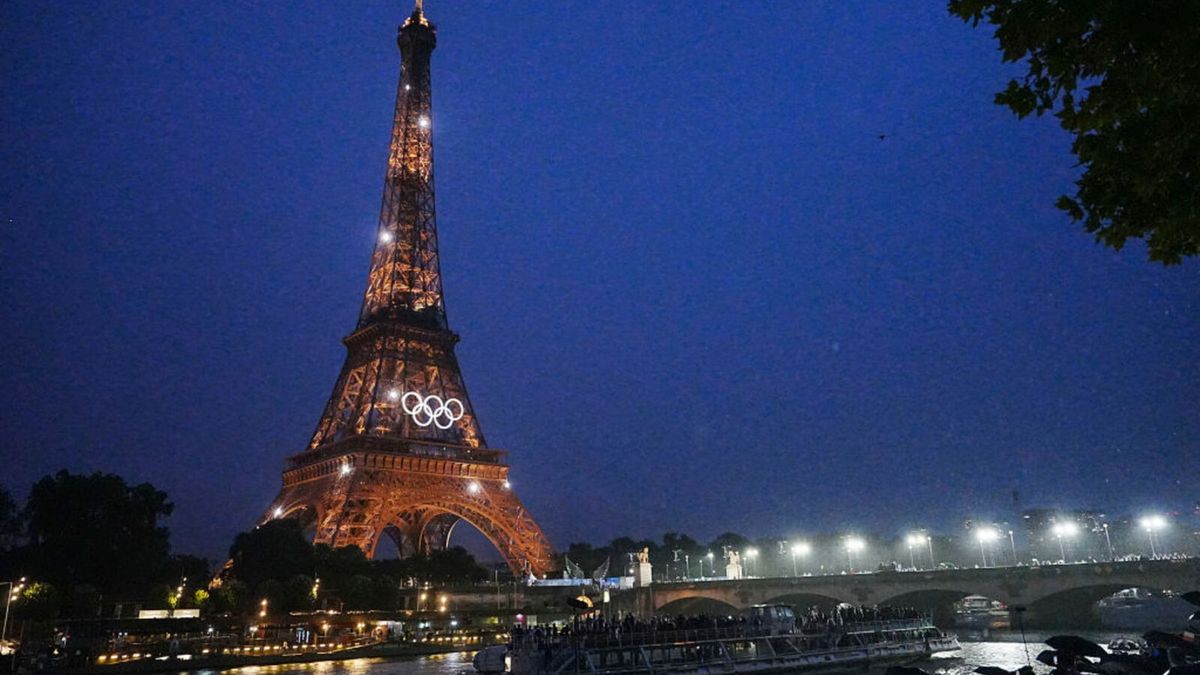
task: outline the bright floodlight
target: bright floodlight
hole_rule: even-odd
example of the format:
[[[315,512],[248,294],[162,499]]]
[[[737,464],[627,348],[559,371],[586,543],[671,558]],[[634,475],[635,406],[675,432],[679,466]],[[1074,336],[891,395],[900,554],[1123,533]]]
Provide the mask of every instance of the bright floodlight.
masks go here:
[[[745,554],[747,558],[755,558],[758,554],[758,550],[752,547],[745,550]]]
[[[399,391],[395,389],[392,389],[387,392],[388,399],[393,401],[398,400],[399,396]]]
[[[848,552],[857,552],[863,550],[865,547],[865,542],[861,539],[857,537],[846,537],[844,545]]]
[[[975,537],[981,542],[990,542],[999,538],[999,533],[994,528],[988,527],[980,527],[975,530]]]
[[[278,518],[283,515],[283,511],[282,507],[276,507],[273,513],[275,518]]]
[[[926,535],[913,533],[906,536],[905,541],[908,546],[912,547],[924,544],[926,541]]]
[[[808,555],[811,551],[811,546],[806,542],[798,542],[791,547],[791,551],[793,555],[804,556]]]
[[[422,128],[427,128],[430,126],[430,122],[427,117],[421,116],[418,121],[418,125]]]
[[[712,551],[708,551],[710,552],[707,552],[706,556],[710,561],[714,559],[714,554]]]
[[[382,231],[379,236],[379,240],[383,243],[389,243],[393,240],[393,235],[387,231]]]
[[[1167,526],[1167,522],[1164,516],[1155,514],[1144,517],[1140,520],[1141,527],[1152,532],[1156,530],[1163,529]]]
[[[1053,524],[1052,533],[1058,537],[1071,537],[1076,535],[1079,530],[1078,525],[1072,521],[1064,521]]]
[[[343,476],[349,475],[351,473],[352,469],[351,465],[348,463],[341,464],[340,473]]]
[[[479,483],[471,480],[467,487],[469,493],[474,494],[478,493],[480,491],[481,487]]]
[[[511,484],[509,480],[504,480],[502,483],[502,487],[506,490],[507,490],[511,488]]]

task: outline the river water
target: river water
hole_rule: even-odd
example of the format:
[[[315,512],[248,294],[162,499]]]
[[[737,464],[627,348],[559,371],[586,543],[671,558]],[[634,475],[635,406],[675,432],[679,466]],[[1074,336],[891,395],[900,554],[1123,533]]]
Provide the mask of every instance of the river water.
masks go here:
[[[214,675],[219,672],[229,675],[460,675],[473,672],[471,661],[472,653],[466,652],[410,658],[401,660],[360,659],[293,665],[265,666],[250,666],[223,671],[207,670],[188,671],[194,675]],[[977,665],[991,665],[1013,670],[1027,663],[1026,648],[1018,642],[964,642],[960,652],[948,653],[912,665],[940,675],[965,675],[973,672]],[[1048,673],[1051,669],[1033,659],[1045,646],[1031,641],[1028,646],[1028,658],[1037,673]],[[871,669],[870,673],[881,673],[883,668]]]

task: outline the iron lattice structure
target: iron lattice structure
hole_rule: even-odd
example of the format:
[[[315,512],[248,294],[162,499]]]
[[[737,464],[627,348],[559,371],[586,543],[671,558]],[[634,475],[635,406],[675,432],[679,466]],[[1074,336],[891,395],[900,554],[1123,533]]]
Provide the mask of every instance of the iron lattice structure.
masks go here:
[[[430,63],[437,32],[418,5],[399,30],[398,43],[402,62],[378,233],[356,330],[344,339],[348,355],[307,450],[288,459],[281,491],[264,518],[297,517],[313,527],[315,542],[334,546],[355,545],[372,557],[381,536],[391,536],[403,556],[444,548],[456,523],[465,520],[480,530],[501,552],[514,572],[544,574],[553,567],[553,553],[543,533],[511,490],[503,451],[488,448],[469,400],[453,349],[459,337],[449,329],[445,312],[438,253],[434,194]]]

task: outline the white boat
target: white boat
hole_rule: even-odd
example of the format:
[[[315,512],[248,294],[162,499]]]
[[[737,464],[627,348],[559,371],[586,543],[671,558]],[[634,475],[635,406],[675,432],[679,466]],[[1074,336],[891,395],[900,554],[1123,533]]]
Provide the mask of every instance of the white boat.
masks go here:
[[[739,673],[765,673],[910,662],[938,653],[960,649],[956,636],[942,632],[927,618],[901,618],[798,627],[792,607],[781,605],[755,605],[743,626],[607,635],[582,634],[549,636],[530,633],[514,634],[513,644],[486,648],[477,654],[474,663],[477,672],[484,675],[563,675],[575,673],[637,675],[668,671],[675,675],[707,675]]]

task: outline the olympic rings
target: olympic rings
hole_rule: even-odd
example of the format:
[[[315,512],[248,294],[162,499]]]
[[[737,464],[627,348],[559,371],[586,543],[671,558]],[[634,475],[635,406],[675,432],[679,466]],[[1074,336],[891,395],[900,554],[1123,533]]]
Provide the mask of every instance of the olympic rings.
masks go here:
[[[454,398],[443,399],[436,395],[423,396],[419,393],[410,391],[403,394],[399,401],[405,413],[409,415],[418,426],[427,427],[432,424],[438,428],[444,430],[448,429],[465,414],[465,407],[460,399]]]

